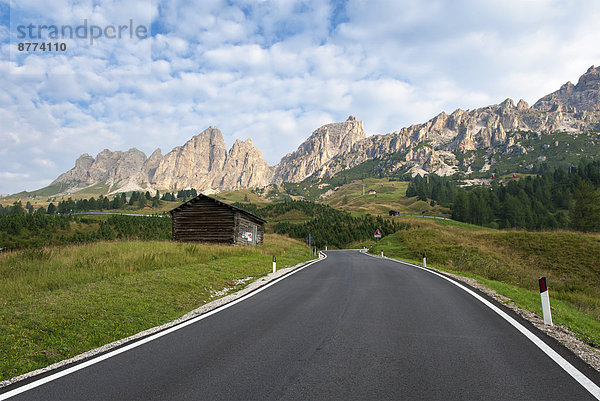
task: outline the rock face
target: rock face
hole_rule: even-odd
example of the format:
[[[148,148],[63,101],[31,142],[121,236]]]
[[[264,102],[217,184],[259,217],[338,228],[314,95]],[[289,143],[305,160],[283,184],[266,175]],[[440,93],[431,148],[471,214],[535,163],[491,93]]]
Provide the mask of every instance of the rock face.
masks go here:
[[[89,185],[93,183],[93,179],[90,177],[89,170],[95,160],[91,155],[85,153],[78,158],[75,163],[75,167],[67,172],[62,174],[55,180],[50,185],[59,184],[75,184],[75,185],[80,183]]]
[[[314,173],[338,155],[350,152],[354,144],[365,138],[365,134],[362,121],[357,121],[354,116],[350,116],[345,122],[335,123],[325,125],[314,131],[310,137],[303,143],[299,147],[296,151],[283,157],[281,161],[276,167],[273,179],[273,183],[292,182],[297,182],[303,180]]]
[[[278,165],[270,167],[250,139],[236,142],[228,152],[221,132],[216,128],[211,127],[165,155],[158,149],[148,158],[135,147],[126,152],[104,150],[94,158],[87,153],[78,158],[74,168],[58,177],[53,183],[75,190],[102,182],[110,186],[110,192],[153,189],[172,191],[191,188],[207,193],[251,187],[262,187],[272,183],[297,182],[309,177],[330,177],[343,170],[372,159],[381,159],[393,155],[391,170],[410,170],[413,174],[436,173],[442,175],[452,174],[458,170],[469,171],[474,168],[476,156],[484,158],[482,170],[490,169],[496,153],[526,155],[533,150],[520,144],[520,140],[553,132],[579,133],[591,130],[600,130],[600,69],[593,66],[574,85],[568,82],[557,91],[542,98],[531,107],[523,99],[516,104],[509,98],[501,103],[473,110],[456,110],[450,114],[442,113],[422,124],[413,125],[390,134],[366,136],[362,122],[351,116],[344,122],[328,124],[319,128],[294,152],[283,157]]]
[[[273,174],[271,169],[265,161],[261,152],[255,147],[250,139],[243,141],[236,141],[228,154],[222,134],[217,128],[210,127],[180,147],[176,147],[164,157],[156,169],[152,181],[153,188],[171,191],[189,188],[194,188],[206,193],[210,193],[220,190],[233,190],[241,188],[264,186],[269,183]]]
[[[246,188],[263,187],[269,184],[273,176],[273,169],[266,163],[260,150],[254,146],[250,138],[245,141],[237,140],[232,147],[229,152],[223,168],[223,173],[213,181],[213,188],[222,189],[233,189]]]
[[[516,141],[528,136],[530,131],[537,133],[561,132],[574,133],[600,129],[600,69],[593,66],[580,79],[577,85],[565,84],[560,90],[542,98],[531,109],[524,100],[520,100],[516,106],[510,98],[501,103],[469,111],[458,109],[449,115],[443,112],[424,124],[413,125],[391,134],[371,136],[355,142],[349,150],[343,151],[316,171],[315,176],[333,176],[341,170],[341,166],[351,167],[371,159],[377,159],[392,154],[404,156],[401,160],[396,162],[395,169],[409,169],[414,173],[436,173],[440,175],[452,174],[461,168],[467,172],[474,159],[475,151],[486,150],[486,163],[492,163],[492,157],[495,152],[503,152],[511,154],[527,154],[528,150]],[[456,157],[462,155],[461,160]]]
[[[118,190],[125,188],[135,187],[135,190],[142,190],[151,189],[147,180],[139,185],[133,185],[134,180],[141,172],[146,160],[146,155],[142,152],[134,148],[124,152],[120,151],[112,152],[106,149],[101,152],[94,158],[88,154],[81,155],[76,162],[75,167],[57,178],[51,185],[58,184],[69,187],[71,191],[80,189],[103,182],[109,186],[109,191]]]
[[[145,182],[150,183],[154,182],[155,173],[163,158],[161,150],[157,148],[151,155],[144,163],[140,172],[137,177],[137,182]]]
[[[600,111],[600,69],[593,66],[584,74],[580,78],[576,86],[569,82],[562,86],[559,90],[544,97],[534,104],[533,108],[542,111],[561,111],[566,112],[589,111]]]
[[[210,127],[184,144],[163,156],[160,149],[155,150],[148,159],[143,152],[133,148],[126,152],[104,150],[94,158],[86,153],[77,160],[74,168],[58,177],[52,184],[61,184],[68,187],[67,192],[74,192],[83,188],[100,183],[109,185],[109,193],[132,191],[174,191],[190,188],[194,188],[206,193],[250,187],[267,186],[273,177],[273,170],[265,161],[261,152],[255,147],[250,139],[243,141],[236,141],[231,150],[227,152],[222,133],[216,128]]]
[[[227,155],[227,151],[222,134],[218,129],[210,127],[181,146],[175,148],[165,156],[156,169],[152,183],[158,190],[178,190],[187,188],[210,189],[216,175],[222,171]]]

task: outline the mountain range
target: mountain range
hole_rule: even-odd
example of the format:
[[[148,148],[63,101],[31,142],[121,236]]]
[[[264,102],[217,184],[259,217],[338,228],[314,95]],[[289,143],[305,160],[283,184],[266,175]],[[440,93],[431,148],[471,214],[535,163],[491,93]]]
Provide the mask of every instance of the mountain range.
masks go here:
[[[558,90],[540,99],[531,107],[523,100],[516,102],[508,98],[499,104],[471,110],[456,109],[452,114],[441,113],[425,123],[410,126],[389,134],[366,136],[362,122],[351,116],[344,122],[327,124],[317,129],[292,153],[286,154],[276,166],[269,166],[265,161],[262,152],[254,146],[251,139],[244,141],[237,140],[228,151],[220,130],[214,127],[210,127],[164,155],[159,148],[149,156],[134,148],[124,152],[104,150],[94,157],[88,154],[81,155],[75,163],[75,167],[58,177],[50,186],[58,193],[72,193],[94,185],[103,184],[109,193],[143,190],[174,191],[191,188],[207,193],[301,181],[309,177],[331,177],[340,172],[370,160],[393,156],[387,171],[403,171],[413,174],[435,173],[441,175],[491,171],[507,158],[515,165],[510,168],[533,168],[535,163],[547,162],[551,147],[566,146],[567,151],[587,153],[600,155],[600,69],[592,66],[580,78],[576,86],[569,81]],[[555,136],[562,141],[547,141]],[[571,142],[577,145],[569,150]]]

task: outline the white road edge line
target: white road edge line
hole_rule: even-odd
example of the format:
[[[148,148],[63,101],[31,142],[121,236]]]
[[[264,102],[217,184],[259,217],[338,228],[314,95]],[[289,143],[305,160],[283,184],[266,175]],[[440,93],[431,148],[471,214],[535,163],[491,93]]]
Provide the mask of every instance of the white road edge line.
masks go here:
[[[471,295],[478,300],[491,309],[508,322],[531,341],[572,377],[590,393],[597,399],[600,400],[600,388],[592,381],[545,343],[538,337],[514,319],[499,308],[481,296],[470,289],[448,277],[436,272],[408,262],[405,262],[390,258],[384,258],[387,260],[415,267],[440,277],[455,285]],[[371,255],[361,251],[365,255],[379,259],[382,259],[377,256]]]
[[[33,382],[0,395],[0,401],[10,398],[55,380],[103,361],[119,354],[123,353],[190,325],[224,310],[257,294],[277,283],[310,266],[327,258],[326,254],[319,252],[323,257],[313,261],[253,291],[233,301],[195,318],[185,321],[178,325],[152,335],[130,344],[71,367]]]

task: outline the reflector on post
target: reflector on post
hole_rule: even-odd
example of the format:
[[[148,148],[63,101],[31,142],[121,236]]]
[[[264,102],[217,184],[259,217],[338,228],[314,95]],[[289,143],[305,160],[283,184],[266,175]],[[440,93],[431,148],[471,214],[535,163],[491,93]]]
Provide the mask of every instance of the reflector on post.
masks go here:
[[[539,280],[539,284],[543,316],[544,324],[552,326],[553,324],[551,315],[551,311],[549,298],[549,294],[546,279],[546,277],[541,277]]]

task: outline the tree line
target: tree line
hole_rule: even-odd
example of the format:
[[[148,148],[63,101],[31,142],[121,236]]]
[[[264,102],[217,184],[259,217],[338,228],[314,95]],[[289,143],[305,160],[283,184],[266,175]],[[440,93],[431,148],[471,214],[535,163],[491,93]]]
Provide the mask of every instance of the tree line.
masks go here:
[[[572,229],[580,231],[600,231],[600,194],[597,190],[600,186],[600,161],[582,160],[578,166],[561,167],[545,171],[538,175],[512,180],[505,184],[494,180],[490,186],[476,186],[468,188],[459,187],[455,180],[450,177],[429,176],[429,184],[426,177],[415,177],[409,184],[406,196],[416,196],[421,200],[431,200],[450,208],[454,220],[501,229],[520,228],[531,230],[560,229]]]
[[[107,217],[88,217],[68,215],[49,215],[41,213],[31,214],[13,214],[6,216],[0,216],[0,247],[6,249],[34,248],[53,245],[62,245],[84,243],[102,240],[113,240],[117,239],[132,240],[146,240],[171,239],[171,219],[167,217],[160,217],[112,215]]]
[[[361,217],[353,217],[350,213],[338,210],[326,205],[319,204],[309,201],[288,201],[286,202],[276,203],[261,207],[250,204],[234,204],[234,206],[244,209],[265,219],[276,218],[291,211],[299,211],[310,218],[303,223],[298,224],[287,222],[278,222],[273,225],[273,232],[281,234],[287,234],[293,238],[305,240],[309,233],[312,235],[314,245],[320,248],[327,246],[341,248],[345,248],[350,244],[357,241],[372,240],[376,230],[380,229],[385,236],[400,230],[410,228],[410,224],[397,222],[377,216],[366,215]]]
[[[71,198],[60,201],[56,204],[52,202],[46,207],[39,207],[35,209],[29,200],[24,207],[21,201],[14,202],[13,205],[5,206],[0,205],[0,215],[37,214],[68,214],[76,212],[94,211],[115,210],[125,209],[129,208],[134,209],[141,209],[147,206],[154,208],[159,207],[162,201],[186,201],[198,195],[196,189],[189,189],[176,192],[166,192],[161,196],[158,190],[153,196],[149,192],[133,191],[129,197],[124,193],[117,194],[111,198],[107,196],[101,195],[97,198],[82,199],[74,200]]]

